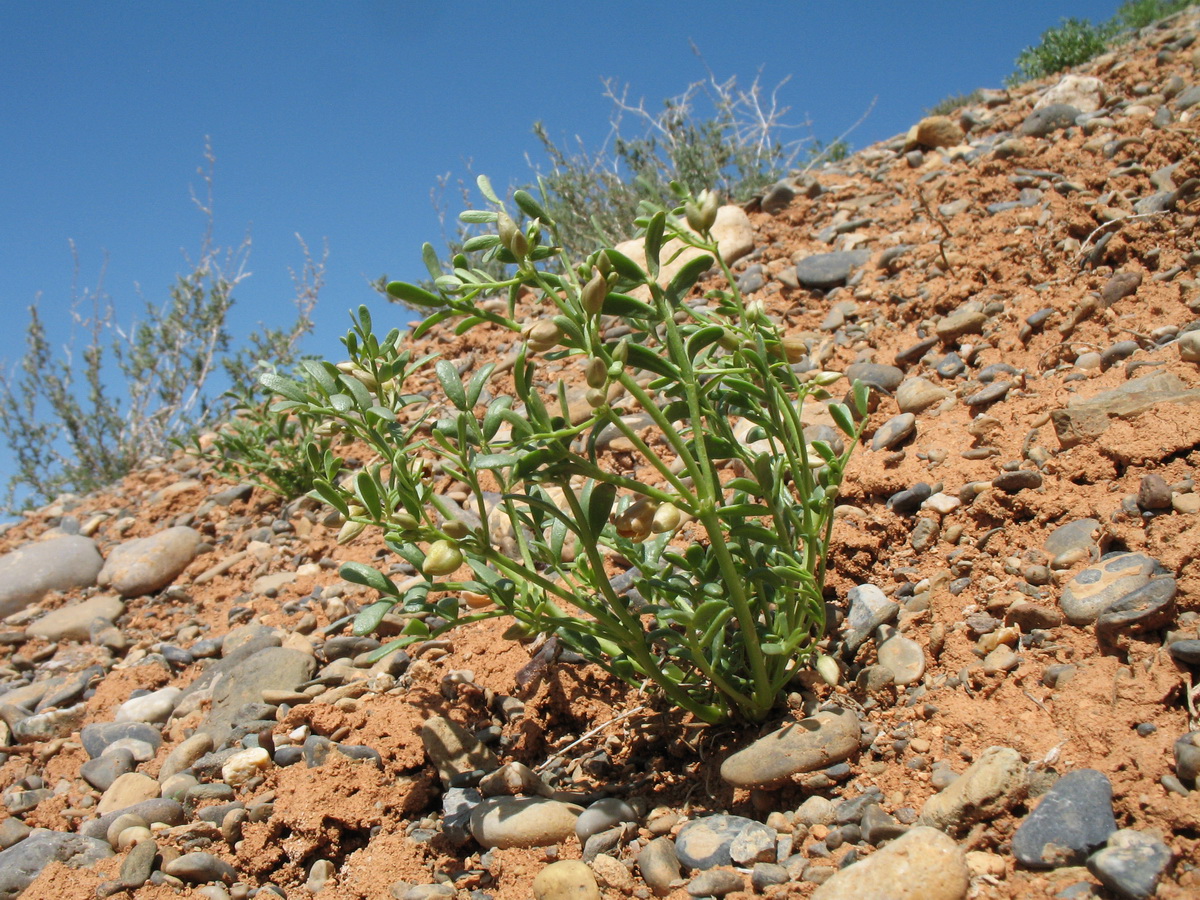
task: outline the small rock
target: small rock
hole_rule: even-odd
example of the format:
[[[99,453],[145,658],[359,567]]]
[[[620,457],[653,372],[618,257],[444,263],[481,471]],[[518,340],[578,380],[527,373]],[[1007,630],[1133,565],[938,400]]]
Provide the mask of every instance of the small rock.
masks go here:
[[[992,483],[995,488],[1011,495],[1023,490],[1040,488],[1044,480],[1041,473],[1034,470],[1020,469],[1015,471],[1003,472],[992,479]]]
[[[810,255],[798,261],[796,265],[796,277],[802,286],[812,289],[826,290],[844,284],[857,268],[869,261],[872,252],[866,250],[852,250]]]
[[[809,826],[816,825],[829,825],[835,821],[835,809],[833,803],[825,797],[815,795],[806,799],[796,811],[796,822]]]
[[[535,878],[532,885],[532,890],[535,900],[602,900],[596,879],[589,867],[580,860],[561,860],[546,866]]]
[[[437,769],[444,786],[450,787],[457,776],[474,771],[491,772],[499,767],[499,762],[492,751],[461,726],[444,717],[432,717],[421,725],[421,737],[427,754]]]
[[[715,869],[703,872],[691,880],[686,887],[687,892],[694,897],[721,897],[732,892],[745,890],[745,883],[742,875],[736,872],[725,869]]]
[[[158,781],[138,772],[130,772],[117,777],[104,793],[96,807],[98,813],[102,814],[126,809],[147,800],[158,798],[160,789]]]
[[[81,765],[79,775],[93,787],[103,792],[107,790],[119,776],[134,771],[137,765],[133,755],[128,749],[117,749],[104,754],[96,759],[90,759]]]
[[[104,562],[92,538],[77,536],[65,536],[26,544],[0,557],[0,619],[14,614],[39,601],[50,591],[66,591],[76,587],[88,587],[95,584]]]
[[[1181,360],[1187,362],[1200,363],[1200,330],[1193,330],[1180,336],[1177,342],[1178,349]]]
[[[1094,769],[1080,769],[1066,774],[1055,783],[1017,830],[1012,839],[1012,852],[1021,864],[1031,868],[1042,869],[1082,864],[1095,849],[1104,845],[1110,835],[1117,830],[1112,807],[1112,787],[1107,777]]]
[[[877,845],[885,841],[892,840],[906,833],[909,829],[883,810],[876,802],[868,805],[859,822],[863,839],[871,844]]]
[[[589,862],[593,872],[600,886],[627,895],[633,892],[635,885],[629,867],[614,857],[600,852]]]
[[[611,797],[598,800],[589,805],[579,816],[575,824],[575,832],[582,846],[593,835],[623,823],[637,822],[637,814],[627,802],[619,798]]]
[[[904,381],[896,391],[896,401],[902,413],[919,413],[951,396],[951,392],[944,388],[939,387],[922,377],[912,377]]]
[[[665,896],[672,892],[671,884],[681,879],[681,869],[674,843],[668,837],[657,837],[648,842],[637,854],[637,864],[643,880],[657,896]]]
[[[1119,599],[1148,584],[1158,565],[1152,558],[1138,552],[1120,552],[1106,555],[1098,564],[1085,568],[1065,585],[1060,600],[1060,606],[1071,625],[1086,625],[1095,622],[1103,612]]]
[[[1169,847],[1153,836],[1129,829],[1122,829],[1110,834],[1106,847],[1093,854],[1087,861],[1088,870],[1107,887],[1120,896],[1129,900],[1144,900],[1153,896],[1158,882],[1171,860],[1172,853]]]
[[[126,541],[111,551],[96,581],[103,587],[110,587],[126,598],[154,593],[171,584],[175,579],[194,559],[203,539],[199,532],[187,526],[174,526],[149,537]]]
[[[901,686],[911,684],[920,680],[925,670],[925,659],[923,650],[920,644],[906,637],[897,635],[888,639],[878,647],[877,655],[879,664],[889,669],[894,674],[894,683]]]
[[[1035,110],[1023,121],[1019,131],[1026,136],[1044,137],[1056,131],[1064,129],[1074,125],[1076,118],[1082,113],[1076,107],[1066,104],[1055,103]]]
[[[879,587],[869,584],[855,586],[847,592],[849,607],[843,640],[848,651],[853,654],[879,626],[891,622],[899,613],[899,605],[887,597]]]
[[[541,797],[497,797],[484,800],[471,811],[470,830],[477,842],[486,848],[531,847],[549,846],[561,842],[574,833],[576,822],[583,809],[576,805]]]
[[[1176,776],[1183,782],[1189,784],[1194,784],[1200,776],[1200,730],[1186,733],[1174,742],[1173,749]]]
[[[88,837],[38,828],[18,843],[0,852],[0,900],[15,900],[37,877],[46,866],[53,862],[60,862],[72,868],[88,868],[101,860],[112,856],[113,852],[106,842]]]
[[[866,362],[852,364],[846,368],[845,375],[849,381],[861,381],[865,384],[892,393],[899,387],[904,377],[903,370],[895,366]]]
[[[872,449],[876,451],[894,449],[916,432],[916,416],[911,413],[902,413],[885,422],[874,434],[871,445]]]
[[[1095,76],[1088,76],[1071,73],[1064,76],[1060,81],[1041,96],[1035,105],[1035,110],[1058,104],[1067,104],[1081,113],[1092,113],[1098,111],[1104,105],[1106,92],[1103,82]]]
[[[1175,578],[1168,576],[1154,577],[1144,586],[1125,595],[1106,608],[1096,620],[1096,634],[1103,643],[1111,643],[1118,633],[1141,633],[1166,627],[1174,621],[1176,613],[1175,599],[1177,587]]]
[[[234,787],[244,784],[252,778],[261,775],[273,766],[271,755],[264,747],[254,747],[237,752],[227,759],[221,769],[222,781]]]
[[[951,147],[961,144],[965,141],[965,135],[961,127],[954,120],[947,116],[938,115],[925,117],[915,126],[914,141],[917,145],[930,148]]]
[[[534,771],[522,763],[510,762],[483,777],[479,782],[479,790],[483,796],[516,795],[534,795],[550,797],[553,792],[552,788]]]
[[[1142,276],[1140,272],[1119,272],[1110,277],[1100,290],[1101,299],[1105,306],[1111,306],[1123,299],[1136,293],[1142,282]]]
[[[989,317],[981,310],[969,308],[963,308],[942,318],[935,327],[936,335],[944,342],[948,342],[969,334],[980,334]]]
[[[109,625],[123,613],[124,605],[120,599],[114,595],[104,594],[70,604],[52,612],[28,626],[26,632],[50,642],[67,641],[87,642],[94,628],[97,622]]]
[[[228,863],[207,852],[191,852],[164,863],[161,869],[164,873],[193,884],[202,884],[210,882],[220,882],[231,885],[237,878],[236,870]]]
[[[125,701],[118,709],[114,717],[115,722],[165,723],[174,710],[182,691],[180,688],[169,686]]]
[[[1167,648],[1172,658],[1187,665],[1200,666],[1200,639],[1185,639],[1172,642]]]
[[[147,839],[134,844],[123,861],[120,869],[119,880],[122,886],[129,890],[135,890],[145,884],[149,879],[153,871],[155,859],[158,852],[158,847],[154,839]]]
[[[1099,549],[1094,540],[1093,536],[1100,527],[1099,521],[1092,518],[1073,520],[1057,527],[1049,534],[1043,543],[1042,548],[1052,559],[1078,549],[1084,549],[1094,559],[1099,559]]]
[[[1147,511],[1171,509],[1172,492],[1169,484],[1158,473],[1149,473],[1141,478],[1137,498],[1137,503],[1140,508]]]
[[[957,778],[946,788],[928,799],[923,807],[920,822],[952,833],[963,830],[978,822],[995,818],[1023,800],[1028,793],[1029,781],[1027,768],[1016,750],[1007,747],[993,746],[986,749],[961,776]]]
[[[778,785],[795,775],[820,769],[849,758],[859,748],[859,722],[850,710],[830,709],[782,728],[757,740],[748,747],[728,757],[721,766],[720,775],[726,782],[736,787],[751,788]]]
[[[965,900],[970,883],[970,876],[963,852],[952,838],[934,828],[919,825],[876,852],[836,873],[817,889],[811,900]]]

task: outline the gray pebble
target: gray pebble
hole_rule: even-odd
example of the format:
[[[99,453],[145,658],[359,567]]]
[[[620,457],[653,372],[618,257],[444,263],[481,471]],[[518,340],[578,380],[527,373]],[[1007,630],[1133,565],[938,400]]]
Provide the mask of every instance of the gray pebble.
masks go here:
[[[1014,386],[1013,382],[1005,381],[996,381],[964,399],[964,404],[969,407],[984,406],[1002,400]]]
[[[815,771],[849,758],[859,748],[859,722],[853,711],[827,708],[800,722],[793,722],[755,741],[749,746],[726,758],[720,769],[722,779],[736,787],[748,788],[769,787],[783,783],[798,774]],[[716,818],[711,827],[723,827],[721,817],[709,817],[700,823]],[[699,824],[692,823],[684,829]]]
[[[1042,869],[1082,864],[1095,849],[1104,845],[1111,834],[1117,830],[1112,807],[1112,787],[1107,777],[1095,769],[1081,769],[1067,773],[1054,784],[1017,830],[1012,839],[1012,852],[1020,863],[1031,868]]]
[[[786,883],[791,879],[786,867],[773,863],[756,863],[753,867],[751,874],[751,882],[755,892],[762,893],[768,887]]]
[[[1108,845],[1091,856],[1087,862],[1088,870],[1108,888],[1127,900],[1144,900],[1154,895],[1157,884],[1171,860],[1172,853],[1169,847],[1151,835],[1129,829],[1121,829],[1109,836]]]
[[[811,255],[798,261],[795,268],[796,276],[802,286],[813,289],[826,290],[845,283],[856,269],[867,262],[871,256],[871,250],[853,250]]]
[[[588,806],[579,816],[575,824],[575,832],[581,844],[585,844],[590,836],[609,829],[619,824],[637,821],[637,814],[627,802],[619,798],[611,797],[598,800]]]
[[[1200,730],[1186,733],[1175,741],[1173,748],[1176,775],[1183,782],[1187,784],[1195,784],[1200,774]]]
[[[1172,491],[1170,486],[1158,473],[1149,473],[1141,478],[1137,498],[1137,503],[1140,508],[1147,511],[1171,509]]]
[[[671,892],[671,884],[681,878],[681,867],[674,843],[668,837],[659,837],[649,841],[637,854],[637,864],[643,879],[657,896],[665,896]]]
[[[1019,469],[1015,471],[999,473],[992,481],[994,487],[1007,493],[1014,494],[1025,489],[1035,489],[1041,487],[1043,480],[1042,474],[1034,470]]]
[[[153,870],[155,858],[159,848],[154,840],[143,840],[134,845],[129,851],[120,868],[119,881],[123,888],[130,889],[137,889],[148,881]]]
[[[896,493],[888,499],[887,505],[897,513],[908,514],[915,512],[920,508],[922,503],[932,495],[932,490],[930,485],[924,482],[919,482],[907,489]]]
[[[1121,552],[1107,555],[1100,562],[1081,571],[1064,586],[1059,603],[1066,617],[1073,625],[1086,625],[1095,622],[1104,611],[1124,596],[1148,584],[1159,564],[1153,559],[1138,552]]]
[[[207,852],[190,852],[163,864],[162,872],[190,883],[199,884],[211,882],[222,882],[229,885],[238,878],[236,871],[230,864]]]
[[[88,756],[94,759],[100,757],[108,747],[120,741],[131,739],[148,743],[156,753],[163,741],[159,728],[143,722],[123,722],[121,723],[95,723],[84,726],[80,734],[80,739]]]
[[[85,868],[113,855],[113,851],[104,840],[38,828],[34,830],[23,840],[0,853],[0,900],[14,900],[51,862],[63,862],[79,868]]]
[[[1097,637],[1104,642],[1110,642],[1119,633],[1138,633],[1160,629],[1170,625],[1176,614],[1175,594],[1177,589],[1175,578],[1168,576],[1152,578],[1146,585],[1121,597],[1100,614],[1096,623]]]
[[[845,374],[848,380],[853,381],[858,380],[869,386],[877,387],[889,393],[893,392],[898,388],[904,377],[903,371],[898,367],[875,363],[854,363],[846,368]]]
[[[872,439],[871,448],[876,451],[888,449],[894,449],[916,432],[916,416],[911,413],[902,413],[890,419],[878,429]]]
[[[81,765],[79,771],[80,776],[93,787],[101,791],[106,791],[119,776],[135,770],[136,764],[133,754],[127,749],[120,748],[110,751],[95,759],[90,759]]]
[[[675,841],[675,852],[680,863],[689,868],[703,870],[733,864],[731,849],[734,841],[747,830],[765,830],[770,832],[772,843],[774,839],[774,831],[761,823],[741,816],[718,814],[694,820],[684,825],[677,834]]]
[[[745,883],[742,875],[736,872],[725,869],[715,869],[710,871],[703,872],[688,883],[686,889],[689,894],[695,897],[719,897],[737,891],[745,890]]]
[[[1064,129],[1073,125],[1080,112],[1076,107],[1066,104],[1056,103],[1035,110],[1021,123],[1020,132],[1025,135],[1037,137],[1044,137],[1056,131]]]
[[[849,607],[845,629],[844,642],[848,651],[854,654],[878,626],[889,623],[898,615],[899,605],[887,597],[876,585],[865,584],[856,586],[847,592]]]
[[[1200,666],[1200,640],[1194,639],[1186,639],[1173,642],[1167,648],[1170,654],[1175,660],[1189,665]]]

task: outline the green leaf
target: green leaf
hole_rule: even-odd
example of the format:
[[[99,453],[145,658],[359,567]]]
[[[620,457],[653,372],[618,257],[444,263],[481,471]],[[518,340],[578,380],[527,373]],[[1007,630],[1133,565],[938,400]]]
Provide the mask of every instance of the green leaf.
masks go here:
[[[868,414],[869,410],[869,388],[867,384],[861,381],[855,380],[852,384],[852,396],[856,410],[861,418],[865,418]]]
[[[683,381],[682,376],[678,369],[670,362],[653,349],[640,344],[629,343],[628,348],[628,364],[635,368],[678,381]]]
[[[435,249],[431,243],[425,242],[422,247],[422,259],[430,275],[430,279],[435,279],[442,274],[442,270],[441,263],[438,257]]]
[[[342,494],[328,481],[324,479],[316,479],[313,483],[313,491],[317,496],[317,498],[331,506],[341,514],[346,520],[350,518],[348,505]]]
[[[548,214],[530,193],[522,189],[514,192],[513,199],[519,209],[531,218],[539,219],[545,223],[552,221]]]
[[[455,315],[455,311],[448,309],[443,309],[431,315],[421,322],[414,330],[412,336],[414,340],[420,339],[431,329],[445,320]]]
[[[730,530],[730,535],[736,539],[754,541],[764,544],[775,545],[779,543],[779,537],[775,532],[758,524],[746,522],[735,525]]]
[[[415,285],[399,281],[389,282],[386,288],[388,294],[406,304],[419,307],[435,307],[444,306],[446,301],[441,297]]]
[[[714,260],[711,255],[704,254],[687,262],[675,275],[666,289],[667,296],[675,303],[679,303],[682,299],[692,288],[700,276],[713,266]]]
[[[601,310],[604,315],[633,318],[651,318],[657,315],[653,307],[638,299],[623,293],[609,292],[604,299]]]
[[[851,436],[855,435],[855,427],[848,408],[844,404],[838,403],[831,403],[826,407],[837,425],[846,435]]]
[[[480,174],[476,179],[476,183],[480,191],[484,197],[493,203],[500,205],[501,203],[492,186],[489,178],[485,175]]]
[[[392,600],[380,600],[361,610],[354,619],[352,627],[353,634],[360,636],[371,634],[376,631],[383,619],[396,603]]]
[[[636,262],[613,248],[607,248],[603,251],[608,257],[614,269],[623,277],[641,284],[647,283],[649,277]]]
[[[462,248],[463,252],[474,252],[489,249],[500,244],[500,239],[498,235],[492,234],[486,234],[482,235],[477,235],[469,238],[463,243]]]
[[[759,495],[762,489],[758,482],[746,477],[735,477],[728,482],[723,486],[727,489],[735,491],[743,491],[750,494]]]
[[[461,222],[472,224],[484,224],[493,223],[498,220],[498,215],[496,211],[480,210],[465,210],[458,215]]]
[[[394,583],[375,568],[362,563],[354,562],[347,562],[340,567],[339,574],[346,581],[371,588],[382,594],[393,597],[399,597],[399,593]]]
[[[616,498],[617,490],[615,485],[605,482],[592,484],[587,496],[583,498],[589,533],[593,540],[598,539],[608,523],[610,514]]]
[[[466,390],[467,408],[472,409],[477,405],[483,389],[495,368],[495,363],[488,363],[482,367],[471,377]]]
[[[366,659],[368,663],[374,663],[396,651],[408,646],[425,638],[417,635],[407,635],[386,643],[369,654]]]
[[[337,391],[335,377],[327,368],[328,363],[322,363],[315,360],[302,360],[301,366],[318,386],[327,394]]]
[[[644,242],[647,270],[652,277],[657,277],[659,269],[666,215],[664,211],[660,210],[648,222],[646,228]]]
[[[492,453],[490,454],[481,454],[474,457],[471,463],[472,468],[477,469],[494,469],[514,465],[520,461],[521,457],[513,453]]]
[[[268,389],[291,401],[305,404],[309,403],[309,396],[301,384],[285,377],[272,373],[263,373],[259,379],[259,383]]]
[[[766,516],[771,514],[771,508],[759,504],[743,503],[739,504],[734,504],[718,508],[717,514],[721,516]]]
[[[725,330],[722,326],[714,324],[702,327],[687,338],[686,349],[688,357],[694,361],[702,350],[724,337]]]
[[[373,520],[377,522],[383,518],[383,512],[377,485],[374,477],[368,471],[361,471],[355,476],[356,492],[362,501],[365,508]]]
[[[463,411],[469,411],[471,407],[467,405],[466,394],[461,379],[454,364],[447,360],[439,360],[435,366],[435,372],[447,397],[456,408]]]

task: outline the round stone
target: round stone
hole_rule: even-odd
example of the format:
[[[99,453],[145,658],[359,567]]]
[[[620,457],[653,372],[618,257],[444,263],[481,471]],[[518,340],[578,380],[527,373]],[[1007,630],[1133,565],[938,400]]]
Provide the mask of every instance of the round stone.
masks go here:
[[[774,786],[786,781],[794,775],[818,770],[848,758],[859,748],[859,722],[850,710],[831,709],[822,711],[797,723],[792,723],[757,740],[751,745],[727,758],[720,768],[721,778],[735,787],[749,788]]]
[[[891,671],[894,676],[894,683],[898,685],[907,685],[919,681],[924,673],[926,664],[923,649],[917,642],[896,634],[878,647],[878,663]]]
[[[470,829],[477,842],[486,848],[533,847],[547,846],[561,842],[574,833],[576,822],[583,809],[576,805],[541,797],[513,797],[503,796],[486,799],[472,810],[470,818]]]
[[[1105,610],[1118,600],[1147,584],[1158,566],[1155,560],[1143,554],[1135,552],[1121,552],[1108,555],[1098,563],[1081,571],[1065,585],[1060,600],[1060,605],[1069,622],[1080,626],[1094,623]]]
[[[601,895],[595,877],[586,863],[579,860],[562,860],[546,866],[534,879],[532,889],[535,900],[601,900]]]

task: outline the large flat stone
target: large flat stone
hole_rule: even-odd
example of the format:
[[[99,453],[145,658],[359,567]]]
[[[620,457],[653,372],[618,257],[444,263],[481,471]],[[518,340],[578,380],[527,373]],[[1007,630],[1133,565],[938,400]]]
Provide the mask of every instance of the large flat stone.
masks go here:
[[[1067,407],[1052,411],[1051,416],[1060,444],[1064,449],[1091,442],[1099,442],[1103,452],[1123,462],[1129,463],[1161,458],[1200,442],[1200,412],[1194,407],[1200,400],[1200,389],[1190,388],[1178,377],[1169,373],[1157,373],[1130,380],[1116,389],[1069,403]],[[1153,429],[1140,427],[1135,420],[1146,413],[1153,413]]]
[[[105,562],[92,539],[80,536],[66,536],[27,544],[0,557],[0,618],[14,614],[39,601],[50,591],[62,591],[94,585]]]
[[[769,734],[726,759],[720,770],[721,777],[728,783],[736,787],[748,788],[773,786],[787,781],[791,776],[825,768],[848,758],[859,749],[860,724],[853,712],[846,710],[826,710]]]

